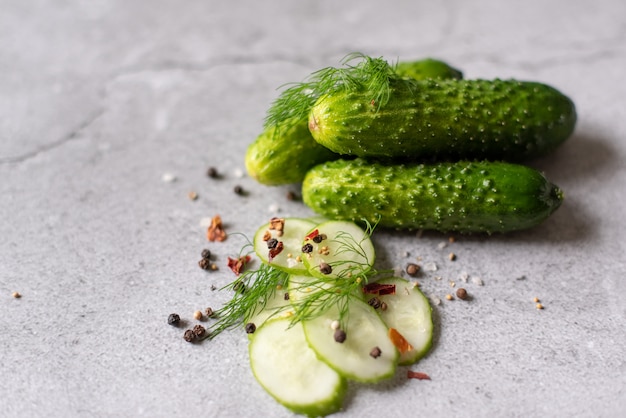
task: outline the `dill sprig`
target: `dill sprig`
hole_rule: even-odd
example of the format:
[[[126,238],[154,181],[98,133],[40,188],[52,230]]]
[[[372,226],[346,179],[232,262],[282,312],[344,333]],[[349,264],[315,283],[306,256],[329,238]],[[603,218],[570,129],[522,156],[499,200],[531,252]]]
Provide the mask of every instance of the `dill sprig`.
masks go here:
[[[264,263],[257,269],[244,271],[237,279],[225,286],[219,290],[230,290],[234,292],[234,296],[221,308],[213,313],[218,319],[208,330],[209,337],[213,338],[225,330],[231,329],[244,324],[246,320],[256,313],[264,309],[268,301],[273,297],[276,290],[279,285],[283,286],[287,283],[289,274]]]
[[[347,55],[341,62],[343,67],[327,67],[314,72],[303,82],[286,84],[280,87],[287,87],[272,104],[265,119],[264,127],[279,126],[285,123],[294,123],[307,119],[310,111],[316,102],[321,96],[340,91],[354,91],[365,89],[373,94],[371,98],[379,109],[388,102],[390,95],[390,80],[395,79],[402,79],[396,73],[396,64],[391,65],[382,58],[373,58],[358,52]]]

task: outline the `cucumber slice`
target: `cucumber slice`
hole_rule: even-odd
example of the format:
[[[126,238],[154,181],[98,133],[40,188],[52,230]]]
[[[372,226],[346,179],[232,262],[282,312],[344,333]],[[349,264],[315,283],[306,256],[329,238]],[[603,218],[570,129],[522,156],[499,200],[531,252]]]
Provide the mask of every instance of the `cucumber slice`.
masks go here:
[[[285,299],[285,292],[288,290],[278,289],[270,296],[269,296],[265,302],[260,301],[257,307],[252,314],[244,319],[244,323],[254,323],[257,329],[270,319],[285,317],[289,316],[292,311],[289,299]]]
[[[254,376],[267,392],[280,403],[295,412],[309,416],[324,416],[340,410],[347,388],[347,381],[326,364],[317,358],[314,351],[308,346],[301,323],[297,323],[290,327],[290,321],[286,319],[275,319],[267,322],[257,330],[249,345],[249,353],[251,366]]]
[[[380,311],[380,316],[389,328],[395,328],[411,345],[412,349],[400,354],[399,365],[409,365],[414,363],[424,356],[432,346],[433,329],[432,314],[432,309],[426,297],[419,289],[410,282],[401,278],[389,278],[376,282],[383,284],[393,284],[397,287],[394,294],[376,296],[387,305],[386,309]]]
[[[315,226],[315,222],[304,219],[296,218],[283,218],[284,222],[279,229],[272,228],[272,221],[259,228],[255,234],[253,243],[255,252],[263,262],[288,273],[305,274],[307,270],[300,258],[303,237],[307,234],[309,230]],[[282,250],[270,259],[270,249],[268,246],[269,239],[277,239],[277,246],[282,246]]]
[[[363,301],[352,297],[349,302],[349,312],[344,321],[345,340],[342,344],[335,340],[334,335],[333,323],[339,319],[339,310],[337,306],[333,306],[320,316],[302,322],[307,341],[312,349],[317,353],[318,357],[344,377],[363,382],[376,382],[394,375],[398,356],[398,352],[388,337],[388,328],[373,308]],[[370,353],[377,347],[380,351],[380,355],[374,358]]]
[[[328,221],[318,225],[308,233],[300,245],[303,251],[307,245],[311,251],[302,253],[302,259],[310,275],[323,279],[341,278],[363,274],[371,269],[375,260],[375,252],[373,244],[368,233],[352,222],[344,221]]]

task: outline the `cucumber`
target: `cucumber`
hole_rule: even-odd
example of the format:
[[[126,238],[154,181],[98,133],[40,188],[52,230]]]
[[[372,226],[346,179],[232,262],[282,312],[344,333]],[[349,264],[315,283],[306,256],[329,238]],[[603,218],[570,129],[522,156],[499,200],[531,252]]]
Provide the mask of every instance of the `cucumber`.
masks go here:
[[[341,157],[315,141],[312,137],[308,127],[308,118],[303,118],[290,118],[277,125],[269,125],[248,147],[245,158],[245,164],[248,174],[261,184],[270,185],[277,185],[295,183],[300,183],[309,169],[320,163]],[[461,72],[453,68],[444,62],[433,59],[418,60],[398,63],[396,70],[399,76],[419,79],[434,78],[432,79],[461,78]]]
[[[481,159],[519,161],[543,155],[551,151],[568,138],[574,130],[576,119],[575,105],[567,96],[546,84],[509,80],[416,80],[393,77],[389,79],[387,100],[385,104],[373,100],[375,93],[363,85],[359,88],[337,90],[320,97],[312,109],[309,118],[309,129],[317,142],[336,153],[353,156],[411,160],[442,159]]]
[[[350,277],[364,274],[370,271],[375,261],[375,250],[369,234],[353,222],[339,221],[327,221],[316,226],[301,243],[302,259],[309,275],[325,280]],[[310,250],[304,250],[308,245]]]
[[[404,279],[395,277],[380,280],[376,283],[396,285],[395,294],[378,295],[379,300],[387,305],[386,309],[380,311],[380,316],[389,328],[395,328],[411,345],[412,349],[400,354],[399,365],[409,365],[414,363],[424,356],[432,346],[433,327],[431,307],[425,295],[412,283]]]
[[[316,142],[312,137],[308,129],[308,123],[306,119],[292,119],[280,125],[274,125],[265,129],[248,148],[245,157],[245,164],[248,174],[258,182],[267,185],[277,185],[301,182],[309,168],[319,163],[339,158],[338,154],[334,153]]]
[[[339,319],[339,309],[334,305],[323,314],[311,320],[301,321],[308,344],[317,354],[319,358],[344,377],[361,382],[376,382],[393,376],[396,368],[398,353],[388,336],[388,328],[371,306],[357,298],[351,298],[349,304],[349,314],[343,326],[346,336],[345,340],[341,343],[335,340],[332,324]],[[375,347],[379,347],[380,354],[377,358],[370,354]]]
[[[255,377],[265,390],[280,403],[294,412],[312,417],[325,416],[340,410],[347,390],[346,380],[326,364],[317,359],[315,352],[308,346],[301,323],[291,325],[288,319],[275,319],[267,322],[254,333],[249,345],[250,364]]]
[[[395,72],[400,76],[418,80],[431,79],[462,79],[463,75],[461,71],[440,60],[429,58],[420,60],[404,62],[399,62],[395,67]]]
[[[302,274],[308,272],[308,267],[304,265],[300,257],[303,237],[316,225],[313,221],[297,218],[287,218],[281,219],[275,218],[274,220],[267,223],[256,231],[253,242],[255,252],[263,262],[288,273]],[[276,246],[282,246],[282,251],[277,247],[273,250],[268,247],[268,243],[270,239],[276,239]],[[278,252],[272,257],[271,251]],[[277,226],[281,222],[283,222],[282,226]],[[276,226],[272,227],[273,221]]]
[[[561,190],[532,168],[517,164],[501,162],[445,162],[430,164],[402,164],[388,165],[357,159],[352,161],[338,160],[318,165],[309,171],[302,185],[303,202],[312,209],[327,218],[359,222],[363,219],[384,227],[407,229],[432,229],[442,231],[481,232],[505,232],[533,227],[543,221],[559,207],[563,198]]]
[[[273,293],[268,296],[264,296],[265,300],[260,300],[257,309],[244,316],[243,323],[253,323],[257,329],[269,320],[276,318],[284,318],[289,317],[292,310],[289,309],[291,305],[289,299],[285,299],[285,293],[288,290],[277,289]]]

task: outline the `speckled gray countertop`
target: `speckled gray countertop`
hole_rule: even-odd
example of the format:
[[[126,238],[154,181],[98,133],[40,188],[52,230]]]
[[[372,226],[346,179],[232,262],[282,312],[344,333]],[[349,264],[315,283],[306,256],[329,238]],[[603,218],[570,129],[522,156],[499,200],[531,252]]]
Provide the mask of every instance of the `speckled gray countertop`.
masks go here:
[[[282,84],[298,80],[356,50],[393,60],[438,57],[463,70],[467,78],[514,78],[539,81],[555,86],[575,100],[580,118],[574,136],[550,156],[530,162],[566,191],[565,204],[539,228],[503,236],[458,236],[452,244],[444,234],[376,231],[374,239],[381,268],[401,268],[412,259],[438,266],[419,278],[425,293],[435,301],[436,341],[430,354],[410,369],[430,374],[431,381],[407,380],[405,367],[391,380],[375,385],[351,384],[342,417],[529,417],[616,417],[626,410],[626,291],[624,244],[626,98],[626,2],[615,0],[440,1],[189,1],[143,0],[41,1],[3,0],[0,9],[0,373],[0,415],[10,417],[213,417],[292,416],[260,388],[249,370],[246,334],[232,331],[204,344],[186,344],[179,329],[167,325],[167,315],[176,311],[192,326],[194,310],[220,306],[229,294],[215,290],[233,279],[225,260],[237,254],[248,237],[272,215],[310,216],[309,208],[284,196],[298,187],[265,187],[242,175],[244,150],[260,131],[265,112]],[[220,213],[230,236],[223,244],[206,242],[204,221]],[[471,301],[445,301],[451,282],[465,278]],[[212,249],[219,271],[205,272],[197,264],[203,247]],[[224,176],[217,181],[206,176],[207,168],[216,167]],[[232,193],[236,184],[248,191],[246,197]],[[535,296],[545,305],[543,310],[535,309]]]

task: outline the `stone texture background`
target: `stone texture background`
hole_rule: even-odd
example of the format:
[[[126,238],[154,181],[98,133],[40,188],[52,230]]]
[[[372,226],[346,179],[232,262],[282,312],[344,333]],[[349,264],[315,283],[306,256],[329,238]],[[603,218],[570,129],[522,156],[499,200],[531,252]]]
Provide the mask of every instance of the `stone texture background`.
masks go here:
[[[441,250],[448,235],[380,232],[374,234],[381,268],[401,268],[411,259],[437,263],[438,269],[419,278],[425,293],[444,302],[435,307],[436,331],[433,352],[411,369],[429,373],[431,381],[406,380],[404,367],[393,380],[377,385],[351,384],[344,417],[439,416],[487,416],[616,417],[626,409],[624,234],[625,136],[626,3],[617,0],[431,1],[248,1],[99,0],[83,1],[1,0],[0,9],[0,396],[4,417],[153,417],[200,416],[217,417],[292,416],[260,388],[249,371],[246,334],[232,331],[209,343],[191,345],[182,341],[182,330],[167,326],[168,313],[177,312],[192,325],[194,310],[222,304],[229,295],[215,290],[234,279],[224,264],[246,241],[236,234],[220,245],[206,242],[203,220],[221,213],[228,231],[250,235],[278,209],[283,216],[307,216],[312,213],[300,203],[287,201],[285,194],[298,186],[267,188],[241,176],[245,149],[260,131],[265,112],[282,84],[299,80],[320,67],[334,65],[349,52],[358,51],[391,59],[440,58],[463,70],[467,78],[519,78],[549,83],[571,96],[577,105],[579,120],[575,135],[551,156],[530,162],[566,191],[566,203],[540,228],[504,236],[458,236],[456,242]],[[471,302],[444,301],[450,285],[463,273],[483,279],[484,286],[467,283]],[[221,270],[210,274],[197,268],[200,252],[206,246],[213,251]],[[220,181],[208,179],[204,173],[212,165],[225,175]],[[231,191],[238,183],[250,193],[242,198]],[[536,311],[532,298],[539,297],[547,309]],[[176,175],[176,182],[163,182],[163,174]],[[186,198],[190,190],[200,194],[196,202]],[[459,257],[454,263],[446,258],[451,250]]]

